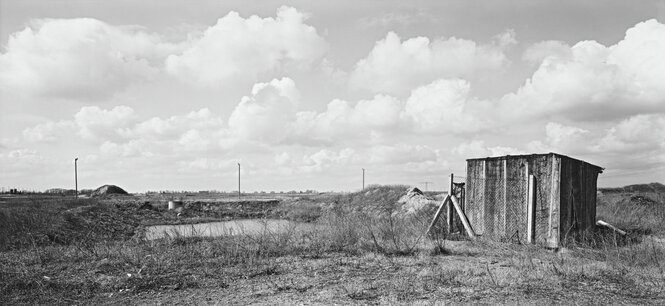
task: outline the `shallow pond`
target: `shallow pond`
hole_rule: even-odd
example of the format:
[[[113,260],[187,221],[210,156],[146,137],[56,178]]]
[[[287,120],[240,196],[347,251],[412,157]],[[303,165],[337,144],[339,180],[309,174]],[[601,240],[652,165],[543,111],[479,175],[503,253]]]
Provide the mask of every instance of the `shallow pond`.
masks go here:
[[[187,237],[200,236],[222,236],[245,235],[258,235],[266,233],[284,233],[289,231],[307,229],[313,229],[315,225],[305,223],[276,219],[247,219],[243,220],[238,220],[214,222],[194,224],[170,225],[157,225],[146,227],[146,238],[150,240],[161,238],[168,236],[183,236]]]

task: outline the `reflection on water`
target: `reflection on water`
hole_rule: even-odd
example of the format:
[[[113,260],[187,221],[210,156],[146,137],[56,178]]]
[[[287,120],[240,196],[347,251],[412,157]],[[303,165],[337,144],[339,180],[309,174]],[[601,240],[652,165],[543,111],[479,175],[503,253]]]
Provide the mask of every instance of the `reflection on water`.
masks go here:
[[[150,226],[146,228],[146,237],[148,240],[162,238],[166,236],[184,236],[188,237],[195,236],[221,236],[244,235],[256,235],[264,233],[282,233],[296,229],[313,228],[314,225],[286,220],[272,219],[248,219],[241,220],[214,222],[196,224],[176,225],[160,225]]]

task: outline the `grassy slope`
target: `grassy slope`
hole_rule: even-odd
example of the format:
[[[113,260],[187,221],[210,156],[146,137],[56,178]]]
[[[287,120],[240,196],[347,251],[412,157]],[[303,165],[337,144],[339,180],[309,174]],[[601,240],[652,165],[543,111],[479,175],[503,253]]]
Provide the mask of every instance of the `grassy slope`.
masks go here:
[[[638,243],[618,246],[605,239],[595,248],[572,246],[565,252],[554,253],[537,247],[493,243],[435,240],[422,238],[423,219],[415,218],[406,220],[389,218],[394,203],[406,187],[371,187],[367,192],[288,201],[274,210],[286,214],[292,210],[304,220],[319,217],[317,223],[323,226],[312,232],[292,231],[280,234],[267,233],[257,237],[243,236],[231,238],[172,238],[155,241],[128,239],[121,229],[109,237],[97,230],[142,221],[134,213],[154,214],[101,203],[86,202],[85,209],[63,202],[44,207],[38,203],[23,203],[20,208],[2,203],[0,216],[21,216],[28,221],[4,228],[3,236],[10,234],[25,238],[39,236],[39,224],[50,224],[45,228],[60,229],[67,214],[74,214],[73,220],[82,220],[85,226],[77,227],[99,235],[76,235],[69,241],[46,240],[42,245],[22,244],[19,249],[0,252],[0,300],[15,303],[172,303],[199,304],[214,301],[245,303],[255,302],[271,304],[280,303],[429,303],[436,300],[454,302],[514,303],[525,299],[566,304],[573,300],[583,303],[663,303],[665,282],[665,247],[662,237],[663,203],[646,205],[634,194],[605,194],[599,198],[598,217],[636,233],[648,232],[657,236],[643,239]],[[100,227],[94,227],[104,219],[107,223]]]

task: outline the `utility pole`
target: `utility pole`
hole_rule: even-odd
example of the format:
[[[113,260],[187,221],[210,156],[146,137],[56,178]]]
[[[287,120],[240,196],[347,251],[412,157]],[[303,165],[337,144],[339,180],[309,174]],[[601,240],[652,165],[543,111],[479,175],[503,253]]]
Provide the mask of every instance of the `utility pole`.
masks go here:
[[[420,183],[425,185],[425,190],[427,193],[428,189],[428,185],[434,183],[432,182],[427,181],[425,182],[420,182]]]
[[[78,196],[78,191],[77,174],[77,162],[78,158],[77,156],[74,160],[75,164],[75,197],[77,200]]]
[[[362,189],[364,192],[365,184],[365,170],[367,169],[363,168],[362,169]]]
[[[240,172],[241,168],[240,167],[240,163],[237,163],[238,167],[238,199],[239,203],[241,199],[241,195],[240,180]]]

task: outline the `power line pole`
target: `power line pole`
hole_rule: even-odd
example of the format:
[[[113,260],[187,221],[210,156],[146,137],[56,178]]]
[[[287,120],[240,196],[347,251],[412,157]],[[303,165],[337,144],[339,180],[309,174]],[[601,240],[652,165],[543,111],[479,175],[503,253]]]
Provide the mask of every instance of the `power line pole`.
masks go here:
[[[425,181],[427,182],[420,182],[420,183],[425,185],[425,190],[427,193],[428,189],[428,185],[430,184],[433,184],[433,182]]]
[[[240,167],[240,163],[237,163],[238,167],[238,199],[239,203],[241,199],[241,195],[240,178],[240,173],[241,169]]]
[[[363,192],[365,188],[365,170],[367,169],[363,168],[362,169],[362,188]]]
[[[75,197],[77,200],[78,196],[78,191],[77,174],[77,162],[78,158],[77,156],[74,160],[75,164]]]

